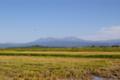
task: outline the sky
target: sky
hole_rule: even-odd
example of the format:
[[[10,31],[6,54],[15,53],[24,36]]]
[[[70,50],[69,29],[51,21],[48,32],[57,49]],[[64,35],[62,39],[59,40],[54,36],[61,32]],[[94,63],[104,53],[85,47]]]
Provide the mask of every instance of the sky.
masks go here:
[[[0,43],[7,43],[11,42],[14,43],[20,43],[33,41],[40,38],[51,37],[57,38],[68,37],[76,37],[87,40],[103,40],[120,39],[120,0],[0,0]]]

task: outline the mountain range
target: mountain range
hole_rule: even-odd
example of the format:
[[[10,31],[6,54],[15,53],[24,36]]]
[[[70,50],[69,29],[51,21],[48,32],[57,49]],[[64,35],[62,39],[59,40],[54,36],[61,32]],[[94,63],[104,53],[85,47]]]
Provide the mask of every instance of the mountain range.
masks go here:
[[[41,46],[52,47],[77,47],[90,46],[94,45],[95,46],[106,46],[119,45],[120,47],[120,40],[113,40],[99,41],[95,41],[85,40],[74,37],[67,37],[65,38],[41,38],[37,40],[30,42],[21,44],[19,43],[20,44],[14,43],[10,43],[0,44],[0,48],[16,47],[25,47],[37,45]]]

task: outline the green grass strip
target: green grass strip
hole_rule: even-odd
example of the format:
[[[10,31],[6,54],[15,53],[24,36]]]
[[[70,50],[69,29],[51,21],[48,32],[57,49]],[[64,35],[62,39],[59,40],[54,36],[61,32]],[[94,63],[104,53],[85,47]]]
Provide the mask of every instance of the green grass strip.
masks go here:
[[[100,55],[96,54],[98,55],[90,55],[76,54],[77,55],[73,54],[46,54],[42,53],[44,54],[40,53],[42,54],[28,53],[30,54],[26,53],[0,53],[0,56],[32,56],[45,57],[61,57],[65,58],[63,57],[68,58],[109,58],[116,59],[120,59],[120,54],[116,54],[116,55],[111,54],[105,55],[107,54],[103,55],[104,54]]]

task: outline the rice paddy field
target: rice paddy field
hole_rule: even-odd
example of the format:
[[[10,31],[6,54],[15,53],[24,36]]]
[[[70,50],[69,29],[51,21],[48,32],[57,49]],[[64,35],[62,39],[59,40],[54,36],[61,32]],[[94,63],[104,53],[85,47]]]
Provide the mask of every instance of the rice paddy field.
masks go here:
[[[71,51],[63,50],[65,51],[60,50],[58,51],[54,50],[54,49],[49,51],[49,50],[46,51],[38,49],[30,50],[32,49],[18,49],[14,48],[12,49],[0,49],[0,80],[120,80],[120,51],[111,51],[113,50],[107,51],[96,51],[98,50],[90,51]]]

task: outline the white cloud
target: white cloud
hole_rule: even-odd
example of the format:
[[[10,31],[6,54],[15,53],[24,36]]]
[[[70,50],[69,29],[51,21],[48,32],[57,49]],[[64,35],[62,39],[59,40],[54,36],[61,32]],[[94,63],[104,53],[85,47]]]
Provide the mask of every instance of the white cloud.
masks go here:
[[[111,26],[113,27],[109,27],[103,28],[95,34],[86,36],[82,39],[93,40],[107,40],[120,39],[120,26]]]

